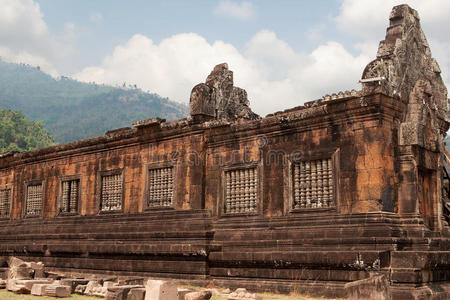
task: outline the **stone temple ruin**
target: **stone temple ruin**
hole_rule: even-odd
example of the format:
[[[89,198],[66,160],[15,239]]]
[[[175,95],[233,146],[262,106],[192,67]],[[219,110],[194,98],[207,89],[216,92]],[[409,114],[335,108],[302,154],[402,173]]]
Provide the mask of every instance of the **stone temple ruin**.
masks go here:
[[[450,124],[449,102],[438,64],[432,57],[416,11],[404,4],[393,8],[385,39],[381,41],[376,58],[363,70],[361,91],[342,92],[261,118],[250,110],[246,92],[233,86],[233,75],[226,64],[216,66],[205,82],[194,87],[191,96],[191,117],[169,122],[156,118],[135,122],[134,127],[109,131],[103,136],[29,152],[3,154],[0,159],[0,266],[6,267],[7,257],[14,256],[31,261],[41,261],[51,270],[58,272],[168,278],[195,284],[211,283],[232,288],[245,286],[249,290],[283,292],[295,291],[342,298],[355,281],[383,277],[388,294],[394,299],[444,299],[450,296],[450,253],[448,156],[443,141]]]

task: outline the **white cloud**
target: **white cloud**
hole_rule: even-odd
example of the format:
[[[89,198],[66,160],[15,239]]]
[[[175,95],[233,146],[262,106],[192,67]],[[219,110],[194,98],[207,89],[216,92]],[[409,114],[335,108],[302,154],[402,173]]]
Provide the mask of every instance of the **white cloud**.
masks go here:
[[[302,104],[304,101],[316,99],[328,92],[336,92],[340,89],[358,88],[357,82],[364,66],[369,60],[363,56],[354,57],[338,42],[330,42],[319,47],[309,54],[296,52],[285,42],[281,40],[272,32],[264,30],[257,33],[248,43],[245,50],[242,54],[233,46],[222,41],[208,42],[198,34],[192,33],[177,34],[156,44],[144,35],[135,35],[124,45],[117,46],[112,54],[105,58],[101,66],[87,68],[74,76],[82,81],[119,84],[126,82],[179,101],[187,103],[193,86],[200,82],[203,82],[216,63],[228,62],[234,73],[235,85],[247,90],[252,108],[262,115]],[[344,69],[346,76],[341,76]]]
[[[448,17],[448,11],[450,11],[450,1],[446,0],[380,0],[376,1],[366,0],[344,0],[341,6],[339,15],[336,18],[337,24],[339,28],[350,34],[359,36],[364,38],[371,37],[378,33],[382,32],[384,37],[384,31],[389,22],[388,18],[392,7],[401,4],[407,4],[418,11],[421,18],[421,22],[424,27],[432,27],[437,30],[433,30],[429,33],[436,34],[443,33],[442,26],[450,30],[450,20]]]
[[[347,34],[358,37],[364,41],[363,44],[378,44],[378,41],[384,39],[385,33],[385,29],[389,23],[388,19],[390,11],[393,6],[405,3],[418,11],[421,19],[421,24],[430,45],[430,49],[440,65],[442,71],[442,75],[448,86],[450,86],[449,80],[450,62],[449,56],[450,44],[450,37],[448,33],[450,30],[450,18],[448,18],[448,11],[450,11],[450,1],[446,0],[380,0],[376,1],[368,0],[344,0],[341,6],[339,14],[335,19],[338,27]]]
[[[100,65],[86,68],[74,76],[80,80],[114,84],[129,83],[181,102],[188,103],[191,89],[199,82],[203,82],[214,66],[219,63],[228,62],[230,67],[234,72],[235,85],[247,90],[252,109],[262,115],[302,104],[306,101],[315,100],[326,94],[359,87],[358,81],[366,64],[375,57],[379,41],[384,38],[389,13],[395,1],[382,0],[382,4],[372,4],[372,0],[360,4],[361,0],[344,0],[340,13],[335,19],[339,28],[357,41],[351,47],[358,54],[353,54],[341,43],[330,40],[319,45],[309,53],[294,50],[288,43],[278,38],[274,31],[262,30],[256,33],[247,43],[242,51],[223,41],[208,42],[200,35],[193,33],[176,34],[157,43],[143,35],[134,35],[127,43],[117,46],[111,55],[107,56]],[[450,50],[450,41],[437,35],[429,39],[432,50],[440,65],[445,79],[450,62],[448,54]],[[422,19],[424,25],[445,26],[448,22],[443,13],[429,12],[425,6]],[[433,15],[433,21],[428,20]]]
[[[39,65],[41,69],[53,75],[58,74],[52,64],[56,60],[69,54],[71,50],[68,42],[71,38],[70,35],[73,34],[73,24],[67,23],[63,36],[57,38],[50,33],[44,20],[43,15],[38,4],[31,0],[0,0],[0,55],[2,59],[10,62],[25,63],[33,65]]]
[[[255,8],[254,8],[253,4],[247,1],[242,1],[239,3],[235,1],[229,0],[221,0],[217,7],[215,8],[214,13],[220,15],[236,18],[242,20],[247,20],[254,16],[255,12]]]

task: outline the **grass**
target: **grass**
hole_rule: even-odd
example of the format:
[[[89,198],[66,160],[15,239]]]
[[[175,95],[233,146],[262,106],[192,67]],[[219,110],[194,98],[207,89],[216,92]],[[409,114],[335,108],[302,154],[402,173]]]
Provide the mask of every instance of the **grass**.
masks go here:
[[[17,294],[4,290],[0,290],[0,299],[3,300],[45,300],[62,299],[60,298],[51,297],[43,296],[35,296],[31,295]],[[80,295],[76,294],[72,294],[71,297],[65,298],[63,299],[80,300],[97,300],[104,299],[104,298],[89,296]]]
[[[263,300],[320,300],[326,300],[326,298],[311,298],[303,296],[289,295],[279,295],[264,293],[263,296]],[[214,296],[209,300],[227,300],[227,297],[219,296]]]
[[[48,300],[61,299],[59,298],[43,296],[38,296],[19,294],[15,294],[11,292],[4,290],[0,290],[0,299],[3,300]],[[329,298],[313,298],[305,296],[297,295],[282,295],[267,293],[263,294],[263,300],[325,300]],[[69,297],[64,299],[81,300],[96,300],[105,299],[98,297],[92,296],[88,296],[73,294]],[[209,300],[227,300],[227,297],[221,296],[214,296]],[[199,287],[194,287],[197,289]]]
[[[264,293],[256,293],[263,296],[263,300],[328,300],[331,298],[319,297],[309,297],[304,295],[300,295],[296,293],[293,293],[289,295],[285,295],[275,294],[266,292]],[[201,290],[205,288],[203,288],[196,286],[188,285],[184,285],[180,287],[187,288],[193,290]],[[211,296],[213,297],[209,300],[227,300],[227,297],[218,295],[216,296]],[[207,287],[210,288],[214,288],[216,287],[210,286]],[[339,298],[335,300],[345,300],[340,298]],[[219,292],[220,291],[224,289],[218,288]]]

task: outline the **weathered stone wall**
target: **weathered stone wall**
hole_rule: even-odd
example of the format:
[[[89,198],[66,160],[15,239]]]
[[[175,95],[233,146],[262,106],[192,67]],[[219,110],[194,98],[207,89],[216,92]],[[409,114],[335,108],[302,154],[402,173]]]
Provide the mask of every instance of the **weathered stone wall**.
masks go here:
[[[370,94],[376,91],[392,96],[407,105],[400,120],[398,145],[399,179],[399,208],[401,213],[419,213],[425,217],[427,225],[433,228],[442,228],[440,215],[441,171],[443,167],[443,162],[440,154],[444,149],[443,140],[449,127],[450,113],[446,87],[440,75],[441,71],[436,61],[432,56],[429,46],[421,27],[418,12],[406,5],[400,5],[393,8],[389,18],[390,24],[386,32],[385,40],[381,41],[379,47],[376,59],[367,65],[362,75],[363,94]]]
[[[58,215],[58,200],[60,196],[61,182],[64,178],[72,176],[80,179],[81,186],[80,203],[80,215],[91,215],[99,213],[99,195],[100,175],[102,171],[119,170],[123,173],[124,182],[123,209],[120,213],[135,213],[143,211],[146,174],[149,166],[162,162],[168,162],[176,166],[176,209],[190,209],[201,208],[200,197],[195,181],[201,176],[202,166],[189,166],[187,154],[201,151],[202,136],[194,134],[175,137],[169,141],[159,141],[155,143],[137,143],[136,138],[123,141],[114,145],[96,145],[94,149],[87,147],[87,149],[79,148],[66,155],[60,155],[47,159],[38,159],[31,157],[30,162],[16,160],[17,165],[13,168],[2,170],[10,176],[2,176],[0,180],[1,186],[8,185],[13,186],[12,219],[23,219],[23,206],[25,199],[26,183],[34,181],[42,181],[44,185],[44,203],[43,218],[51,218]]]
[[[104,141],[91,145],[89,140],[72,149],[68,146],[56,146],[52,149],[19,154],[9,164],[5,158],[0,180],[1,186],[12,186],[12,219],[24,219],[24,205],[27,182],[42,182],[44,190],[43,218],[52,218],[59,215],[58,207],[61,196],[61,182],[66,178],[78,178],[80,182],[80,215],[95,215],[101,213],[99,199],[100,177],[104,172],[117,171],[123,175],[123,208],[116,213],[139,213],[145,210],[148,168],[165,164],[175,167],[174,209],[211,209],[215,215],[221,215],[220,208],[223,203],[223,169],[255,164],[258,168],[258,212],[268,217],[285,215],[291,211],[290,202],[292,161],[334,157],[334,174],[333,208],[342,213],[398,210],[395,191],[396,175],[394,170],[396,133],[398,129],[391,116],[400,116],[402,107],[395,100],[379,95],[364,98],[352,97],[328,102],[318,106],[279,113],[261,120],[243,121],[238,123],[218,122],[184,124],[180,121],[169,123],[162,122],[149,125],[137,125],[137,130],[128,130],[129,136],[115,140],[111,133],[103,137]],[[173,129],[169,126],[180,126]]]

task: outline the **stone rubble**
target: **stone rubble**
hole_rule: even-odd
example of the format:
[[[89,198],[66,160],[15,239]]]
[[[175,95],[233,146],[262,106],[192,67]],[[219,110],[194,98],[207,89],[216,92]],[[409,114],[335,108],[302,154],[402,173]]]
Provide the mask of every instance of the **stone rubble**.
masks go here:
[[[220,296],[229,300],[258,300],[263,298],[261,296],[247,292],[246,288],[240,288],[231,293],[230,289],[225,289],[205,288],[201,290],[194,290],[187,288],[178,288],[174,281],[134,278],[100,277],[92,275],[88,278],[72,278],[66,274],[54,272],[46,271],[45,266],[42,262],[27,262],[15,257],[11,257],[7,260],[9,268],[4,273],[7,279],[0,279],[0,289],[6,289],[17,294],[31,294],[35,296],[45,296],[63,298],[70,297],[73,293],[104,298],[108,300],[208,300],[213,296]]]
[[[209,300],[212,296],[212,292],[209,290],[205,291],[192,292],[185,295],[185,300]]]
[[[142,300],[145,298],[145,294],[146,290],[145,288],[132,288],[129,292],[127,296],[126,300]]]
[[[239,288],[229,295],[227,299],[230,300],[262,300],[262,296],[256,294],[250,293],[244,288]]]

